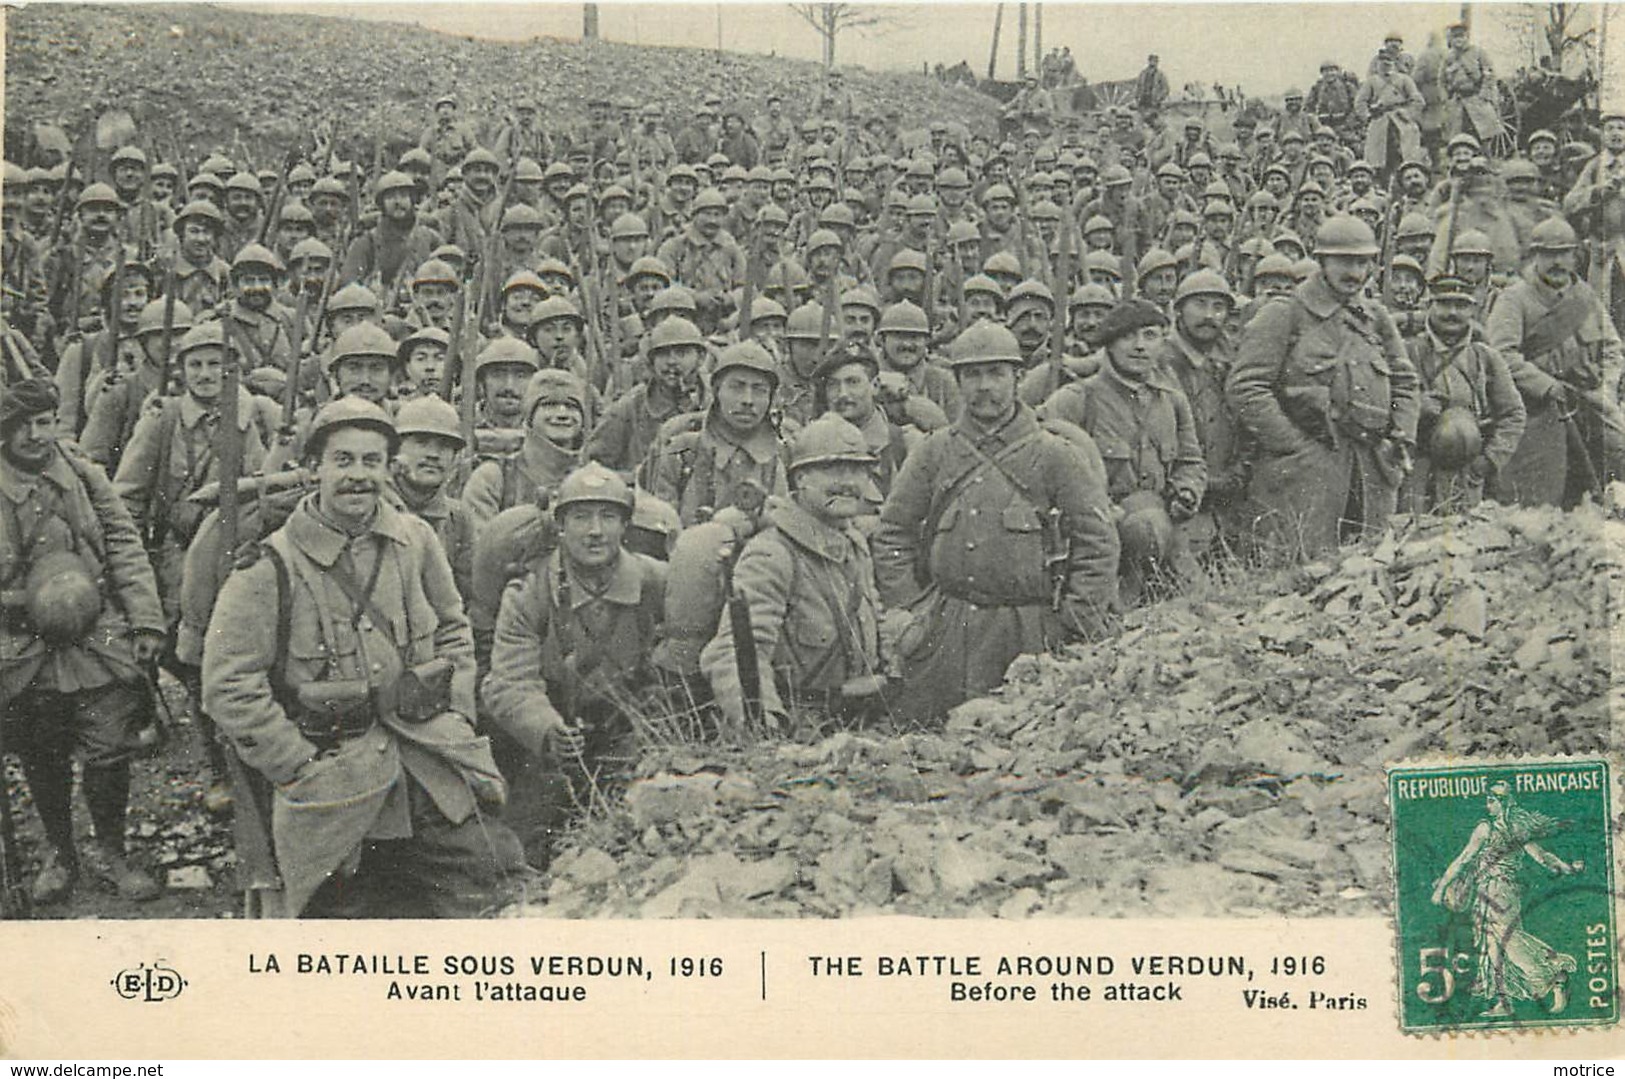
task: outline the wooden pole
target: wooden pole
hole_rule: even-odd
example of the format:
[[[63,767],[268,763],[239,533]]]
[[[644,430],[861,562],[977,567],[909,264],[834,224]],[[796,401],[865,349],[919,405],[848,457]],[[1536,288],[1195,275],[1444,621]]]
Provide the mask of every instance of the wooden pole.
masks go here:
[[[1044,52],[1043,43],[1043,3],[1034,3],[1034,40],[1033,59],[1035,71],[1042,77]]]
[[[1016,77],[1018,81],[1025,79],[1027,72],[1028,16],[1028,6],[1026,2],[1020,2],[1018,6],[1018,41]]]
[[[989,61],[986,78],[990,81],[995,78],[997,60],[1001,34],[1004,3],[997,3]]]

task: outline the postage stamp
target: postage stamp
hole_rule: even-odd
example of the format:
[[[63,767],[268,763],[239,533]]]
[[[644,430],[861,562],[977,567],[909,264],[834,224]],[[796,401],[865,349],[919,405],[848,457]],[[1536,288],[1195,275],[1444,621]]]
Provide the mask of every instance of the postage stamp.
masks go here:
[[[1603,759],[1567,758],[1444,766],[1395,766],[1389,769],[1401,1025],[1409,1033],[1608,1025],[1619,1019],[1609,766]]]

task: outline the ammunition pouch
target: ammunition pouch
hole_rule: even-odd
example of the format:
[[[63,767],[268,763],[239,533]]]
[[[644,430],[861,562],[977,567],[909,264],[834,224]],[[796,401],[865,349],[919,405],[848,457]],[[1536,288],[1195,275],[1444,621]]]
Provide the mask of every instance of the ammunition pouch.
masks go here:
[[[304,683],[295,687],[296,714],[293,718],[306,738],[325,749],[363,734],[373,726],[377,718],[378,710],[373,688],[365,679],[337,679]]]
[[[404,670],[391,686],[380,689],[378,695],[379,711],[385,714],[393,713],[398,719],[408,723],[422,723],[447,710],[450,703],[450,686],[453,670],[451,662],[444,658],[435,658]]]

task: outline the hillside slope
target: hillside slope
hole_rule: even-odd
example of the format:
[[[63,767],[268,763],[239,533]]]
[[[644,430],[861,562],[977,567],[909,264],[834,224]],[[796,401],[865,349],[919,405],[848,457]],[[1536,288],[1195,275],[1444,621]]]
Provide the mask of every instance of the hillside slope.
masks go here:
[[[769,92],[782,94],[790,114],[799,116],[817,88],[820,70],[816,64],[773,57],[606,43],[587,46],[547,38],[514,44],[449,36],[407,25],[300,15],[270,15],[202,5],[37,5],[8,11],[5,79],[8,144],[26,122],[63,122],[74,135],[105,107],[127,108],[152,146],[166,153],[176,144],[194,161],[202,149],[235,147],[239,133],[255,162],[263,166],[279,156],[275,149],[330,118],[338,120],[340,139],[367,146],[375,134],[387,141],[416,140],[440,92],[457,93],[466,116],[494,124],[522,93],[541,100],[544,123],[553,129],[584,119],[586,98],[598,94],[661,102],[673,125],[712,90],[749,112],[761,109]],[[991,131],[998,103],[971,91],[945,88],[923,76],[852,71],[847,81],[864,112],[898,110],[906,127],[944,118]]]

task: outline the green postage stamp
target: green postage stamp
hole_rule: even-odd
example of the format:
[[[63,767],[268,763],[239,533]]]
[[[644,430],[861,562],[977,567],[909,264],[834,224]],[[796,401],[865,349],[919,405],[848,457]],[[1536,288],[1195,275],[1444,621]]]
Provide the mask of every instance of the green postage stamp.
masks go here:
[[[1394,766],[1389,770],[1401,1026],[1410,1033],[1603,1025],[1617,1022],[1619,1010],[1609,766],[1601,759],[1569,758],[1453,766]]]

